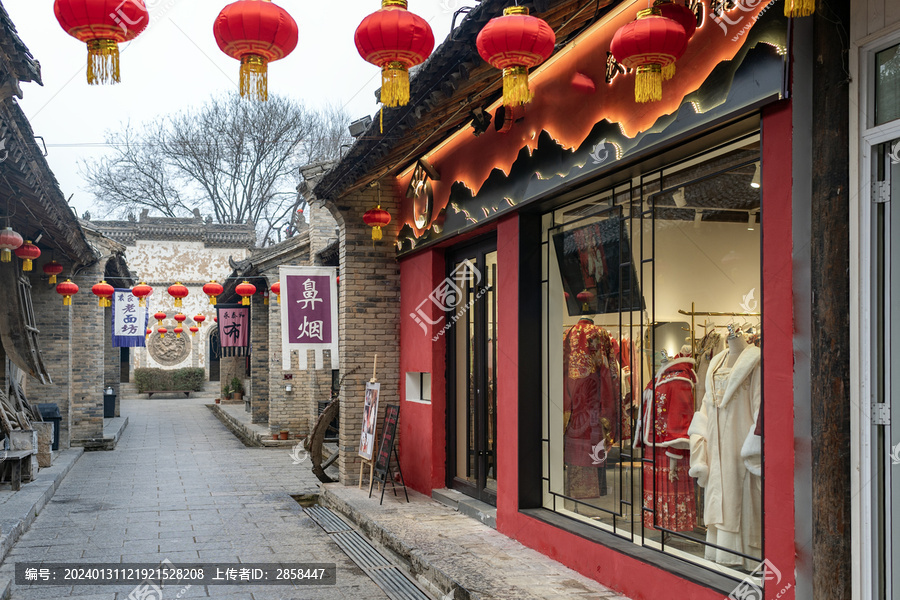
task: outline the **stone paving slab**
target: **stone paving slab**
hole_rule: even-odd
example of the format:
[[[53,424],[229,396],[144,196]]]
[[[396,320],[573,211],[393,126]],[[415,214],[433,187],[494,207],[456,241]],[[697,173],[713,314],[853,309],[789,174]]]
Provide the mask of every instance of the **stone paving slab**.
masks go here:
[[[320,502],[355,523],[364,534],[403,561],[419,582],[430,587],[443,600],[629,600],[615,592],[475,520],[410,489],[408,505],[402,495],[395,499],[388,490],[381,506],[375,493],[369,500],[368,491],[336,484],[324,485]]]
[[[290,495],[318,493],[318,486],[309,464],[294,465],[288,449],[247,448],[207,408],[208,399],[154,399],[123,398],[120,411],[130,419],[114,451],[85,453],[0,566],[0,581],[13,578],[15,563],[26,561],[100,563],[145,562],[157,564],[167,558],[174,562],[313,562],[337,564],[337,586],[193,586],[181,598],[214,598],[218,600],[326,600],[348,598],[384,599],[388,597],[309,519]],[[125,600],[134,586],[13,586],[11,600],[75,599],[82,600]]]

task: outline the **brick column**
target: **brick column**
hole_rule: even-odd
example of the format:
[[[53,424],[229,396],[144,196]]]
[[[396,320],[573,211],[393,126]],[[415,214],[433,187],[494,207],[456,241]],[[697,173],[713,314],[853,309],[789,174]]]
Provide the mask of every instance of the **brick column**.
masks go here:
[[[103,402],[105,357],[105,343],[101,336],[108,337],[106,311],[97,307],[97,298],[90,293],[90,282],[100,280],[103,274],[102,264],[97,264],[78,273],[81,292],[72,298],[72,351],[78,359],[72,361],[72,382],[71,445],[90,447],[102,444],[103,432]]]
[[[112,345],[111,324],[112,312],[112,308],[101,309],[96,308],[104,314],[104,326],[102,333],[104,340],[104,365],[103,390],[105,391],[107,387],[112,387],[114,395],[116,393],[115,413],[116,417],[120,415],[120,397],[121,369],[120,365],[121,359],[121,349]]]
[[[264,304],[262,296],[258,294],[253,297],[251,312],[251,373],[249,390],[251,403],[251,419],[253,423],[268,423],[269,387],[269,310],[269,306]],[[275,303],[274,294],[271,301]]]
[[[63,298],[55,292],[55,287],[39,280],[33,281],[32,300],[36,322],[39,332],[39,341],[44,362],[53,382],[49,385],[41,385],[36,382],[28,382],[28,399],[31,404],[54,403],[58,405],[62,419],[60,423],[60,451],[70,447],[72,389],[72,358],[73,312],[72,307],[63,306]],[[39,273],[43,263],[43,259],[40,265],[35,263],[34,270]],[[69,265],[65,265],[67,275],[69,272]],[[60,276],[59,281],[65,281],[64,277]]]
[[[339,293],[341,305],[340,318],[340,370],[342,376],[357,368],[356,372],[345,379],[341,391],[341,429],[340,433],[341,455],[339,461],[341,481],[346,485],[356,485],[361,462],[357,454],[366,383],[371,376],[373,357],[378,352],[378,378],[381,383],[379,424],[383,421],[383,407],[387,404],[399,404],[399,266],[396,260],[396,247],[392,242],[398,233],[399,192],[382,183],[380,196],[371,188],[326,203],[341,226],[340,248],[341,282]],[[383,240],[373,244],[371,230],[362,220],[363,213],[379,203],[394,217],[390,225],[384,229]]]

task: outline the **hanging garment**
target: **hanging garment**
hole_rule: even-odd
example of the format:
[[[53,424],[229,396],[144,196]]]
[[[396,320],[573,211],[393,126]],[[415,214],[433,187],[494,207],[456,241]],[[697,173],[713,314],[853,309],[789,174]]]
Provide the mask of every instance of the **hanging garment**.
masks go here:
[[[700,410],[694,416],[689,429],[690,439],[690,474],[705,491],[703,519],[708,528],[706,542],[731,550],[753,556],[761,556],[761,478],[748,470],[740,453],[746,441],[755,431],[761,396],[761,351],[754,346],[748,346],[741,353],[731,368],[725,366],[730,352],[726,350],[713,357],[706,379],[706,390]],[[758,560],[745,559],[730,552],[708,546],[705,555],[707,559],[726,565],[741,565],[751,570],[758,565]]]
[[[697,517],[694,482],[689,473],[689,452],[690,443],[688,431],[694,412],[694,388],[696,381],[693,358],[682,358],[665,363],[660,369],[655,379],[648,384],[643,394],[643,403],[633,446],[652,448],[653,466],[643,466],[643,507],[653,509],[655,513],[643,511],[644,525],[649,528],[661,528],[673,531],[690,531],[694,529]]]
[[[618,426],[620,398],[617,365],[614,358],[608,332],[587,319],[582,319],[565,333],[563,355],[564,371],[564,462],[566,466],[566,494],[573,498],[595,498],[603,491],[597,469],[605,468],[606,460],[597,460],[619,439],[620,431]]]
[[[706,390],[706,375],[711,361],[714,356],[721,352],[724,346],[724,341],[719,333],[712,329],[700,340],[698,345],[695,358],[697,367],[697,386],[695,389],[695,410],[699,410]]]

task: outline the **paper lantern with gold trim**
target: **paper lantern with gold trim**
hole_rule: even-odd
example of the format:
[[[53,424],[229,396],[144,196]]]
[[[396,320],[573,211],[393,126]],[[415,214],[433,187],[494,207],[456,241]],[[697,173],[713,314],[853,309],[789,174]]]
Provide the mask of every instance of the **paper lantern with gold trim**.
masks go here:
[[[192,337],[195,337],[195,335],[199,330],[200,329],[196,326],[190,326],[189,329],[190,332]]]
[[[188,288],[180,283],[181,282],[177,282],[169,287],[167,291],[175,300],[173,305],[177,308],[183,306],[182,299],[186,297],[189,293]]]
[[[164,321],[167,317],[166,313],[162,312],[158,312],[153,315],[153,318],[157,320],[157,322],[158,326],[162,326]]]
[[[223,286],[215,281],[211,281],[204,285],[202,289],[205,294],[209,297],[210,301],[210,305],[216,306],[217,300],[217,296],[222,294],[224,290]]]
[[[251,304],[250,299],[256,292],[256,286],[245,280],[240,284],[235,287],[235,292],[242,297],[241,305],[247,306]]]
[[[267,71],[268,63],[285,58],[296,48],[298,41],[298,25],[286,10],[268,0],[239,0],[222,8],[214,24],[213,32],[219,47],[224,53],[240,61],[240,94],[261,101],[268,100]]]
[[[10,227],[7,227],[0,232],[0,262],[11,262],[12,252],[19,248],[24,242],[22,236]]]
[[[653,6],[659,9],[662,16],[673,20],[679,23],[684,29],[688,42],[693,36],[697,27],[697,18],[693,11],[678,0],[655,0]],[[669,65],[664,66],[662,70],[663,80],[666,81],[672,79],[676,72],[675,61]]]
[[[114,288],[104,280],[93,286],[91,292],[98,297],[98,306],[102,308],[111,306],[111,298],[115,292]]]
[[[280,282],[276,282],[271,286],[270,291],[274,294],[275,294],[277,299],[277,303],[280,304],[280,295],[281,291],[280,286]]]
[[[635,70],[635,101],[639,103],[662,100],[662,71],[665,66],[672,64],[685,53],[687,42],[687,35],[683,27],[677,22],[663,16],[657,7],[639,11],[636,20],[622,27],[615,33],[610,46],[610,50],[616,60],[624,66]]]
[[[366,225],[372,227],[372,237],[373,241],[377,241],[381,240],[383,236],[382,229],[391,222],[391,218],[390,213],[382,209],[381,210],[380,204],[363,214],[363,219]]]
[[[55,289],[57,293],[63,296],[64,302],[63,301],[64,306],[72,306],[72,297],[78,293],[79,287],[68,279],[67,280],[58,284]]]
[[[141,282],[133,287],[131,291],[132,295],[138,298],[139,302],[139,306],[144,307],[146,304],[145,298],[153,293],[153,288],[145,283]]]
[[[28,239],[25,243],[15,250],[13,253],[23,261],[22,270],[25,272],[30,272],[33,267],[33,261],[40,257],[41,253],[40,248],[35,245]]]
[[[434,37],[430,26],[423,18],[407,10],[407,0],[382,0],[382,8],[364,18],[356,30],[354,39],[357,50],[363,59],[382,68],[382,82],[380,98],[383,105],[388,107],[405,106],[409,100],[409,77],[408,72],[410,68],[425,61],[434,49]]]
[[[199,314],[192,318],[197,324],[198,326],[202,326],[202,324],[206,319],[205,315]]]
[[[503,16],[491,19],[477,36],[476,45],[479,53],[486,62],[503,71],[503,106],[517,106],[530,102],[533,96],[528,84],[528,69],[539,65],[549,58],[555,46],[555,34],[550,26],[543,20],[529,15],[526,7],[512,6],[504,9]]]
[[[61,274],[64,270],[63,265],[54,260],[52,260],[45,264],[42,269],[45,274],[49,276],[49,284],[53,285],[57,283],[57,276]]]
[[[54,0],[54,13],[61,27],[70,35],[88,45],[87,83],[91,85],[110,83],[118,83],[120,79],[120,68],[118,44],[132,40],[145,30],[149,23],[149,15],[144,2],[135,0]]]

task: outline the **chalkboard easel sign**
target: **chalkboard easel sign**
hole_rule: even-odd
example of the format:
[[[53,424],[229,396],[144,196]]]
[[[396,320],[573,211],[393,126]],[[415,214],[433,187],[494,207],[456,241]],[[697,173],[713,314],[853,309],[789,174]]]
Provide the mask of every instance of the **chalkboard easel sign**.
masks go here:
[[[381,485],[381,498],[379,504],[382,504],[387,481],[391,481],[393,494],[397,496],[396,488],[398,487],[391,475],[391,456],[393,455],[400,478],[402,487],[406,496],[406,501],[409,502],[408,494],[396,450],[394,444],[400,409],[399,405],[385,405],[385,414],[378,453],[376,457],[374,468],[374,476],[370,481],[369,495],[370,499],[375,480]]]

